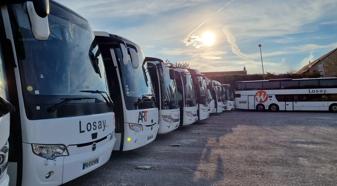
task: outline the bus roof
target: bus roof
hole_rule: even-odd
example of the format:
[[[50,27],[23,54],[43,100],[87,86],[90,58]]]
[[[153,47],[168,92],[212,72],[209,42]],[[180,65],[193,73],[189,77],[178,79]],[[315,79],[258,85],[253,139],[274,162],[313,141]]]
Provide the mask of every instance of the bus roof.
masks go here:
[[[261,80],[257,80],[241,81],[237,81],[237,83],[246,83],[261,82],[279,81],[299,81],[314,80],[322,80],[337,79],[337,77],[323,77],[319,78],[305,78],[293,79],[289,78],[277,79]]]
[[[102,37],[109,38],[109,39],[124,43],[129,44],[134,46],[138,49],[140,49],[140,46],[137,44],[121,36],[117,35],[102,31],[95,31],[94,33],[96,37]]]

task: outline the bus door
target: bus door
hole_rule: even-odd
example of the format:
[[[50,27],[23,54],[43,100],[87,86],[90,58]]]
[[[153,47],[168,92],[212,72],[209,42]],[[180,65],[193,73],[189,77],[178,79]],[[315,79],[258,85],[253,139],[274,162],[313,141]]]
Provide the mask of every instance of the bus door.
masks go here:
[[[248,96],[248,109],[251,110],[255,110],[255,96],[250,96],[252,95]]]
[[[285,104],[285,110],[288,111],[293,111],[294,109],[294,102],[290,101],[286,101]]]
[[[284,95],[284,98],[283,98],[285,102],[285,111],[293,111],[294,109],[294,105],[295,97],[292,95]]]

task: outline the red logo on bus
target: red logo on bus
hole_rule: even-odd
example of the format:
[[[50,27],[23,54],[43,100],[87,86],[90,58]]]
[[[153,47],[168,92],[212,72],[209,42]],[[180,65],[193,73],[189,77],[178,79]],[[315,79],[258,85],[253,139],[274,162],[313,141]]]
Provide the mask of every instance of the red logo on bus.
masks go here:
[[[263,103],[267,101],[268,100],[268,96],[266,91],[262,90],[258,90],[260,91],[257,91],[256,96],[256,98],[255,98],[258,103]]]

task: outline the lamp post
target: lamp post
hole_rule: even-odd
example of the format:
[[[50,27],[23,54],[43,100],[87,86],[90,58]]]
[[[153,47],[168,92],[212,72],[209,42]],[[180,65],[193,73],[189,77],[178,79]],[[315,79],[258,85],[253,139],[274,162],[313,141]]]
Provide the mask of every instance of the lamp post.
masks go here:
[[[265,78],[264,66],[263,62],[262,49],[262,44],[259,44],[258,46],[260,50],[261,62],[262,66],[262,70],[263,78]]]

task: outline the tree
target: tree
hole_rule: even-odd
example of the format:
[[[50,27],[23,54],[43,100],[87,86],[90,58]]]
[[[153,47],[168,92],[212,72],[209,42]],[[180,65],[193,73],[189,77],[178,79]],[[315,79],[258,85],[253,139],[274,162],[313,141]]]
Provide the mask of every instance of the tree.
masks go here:
[[[176,63],[175,63],[174,67],[179,68],[190,68],[190,63],[188,62],[178,62]]]

